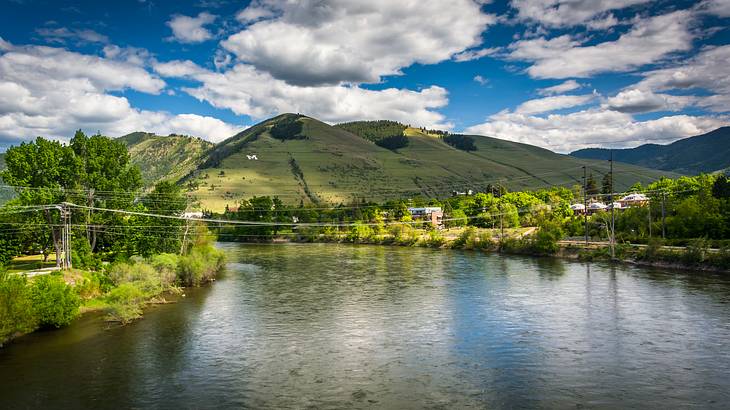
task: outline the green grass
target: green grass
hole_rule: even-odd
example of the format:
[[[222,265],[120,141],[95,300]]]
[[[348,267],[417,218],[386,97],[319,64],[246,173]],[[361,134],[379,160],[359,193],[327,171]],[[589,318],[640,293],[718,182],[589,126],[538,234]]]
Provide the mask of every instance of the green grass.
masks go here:
[[[12,260],[8,265],[7,269],[9,273],[16,273],[37,270],[42,268],[55,267],[56,265],[55,253],[52,253],[44,263],[41,255],[31,255],[18,257]]]
[[[175,135],[167,136],[160,136],[148,133],[136,132],[119,138],[128,148],[133,163],[139,166],[145,183],[149,185],[160,180],[178,180],[197,167],[202,161],[203,156],[206,151],[213,147],[213,144],[199,138]]]
[[[512,190],[534,189],[556,185],[571,186],[581,182],[583,164],[588,163],[598,181],[609,167],[605,161],[583,160],[532,146],[483,136],[474,136],[477,152],[465,152],[451,147],[436,136],[427,134],[416,128],[406,128],[404,134],[410,139],[407,147],[394,151],[382,148],[363,138],[308,117],[301,117],[305,139],[280,141],[271,137],[267,129],[287,115],[283,115],[256,126],[216,146],[222,160],[214,162],[212,167],[200,169],[189,180],[199,185],[190,192],[201,208],[222,211],[226,205],[233,206],[242,199],[257,195],[276,195],[290,205],[315,203],[328,204],[347,203],[364,199],[377,201],[419,195],[430,197],[447,197],[454,190],[485,190],[488,183],[500,183]],[[625,164],[615,164],[616,189],[624,189],[636,182],[647,183],[663,175],[676,176],[668,172],[650,170]],[[248,160],[246,155],[256,154],[259,160]]]

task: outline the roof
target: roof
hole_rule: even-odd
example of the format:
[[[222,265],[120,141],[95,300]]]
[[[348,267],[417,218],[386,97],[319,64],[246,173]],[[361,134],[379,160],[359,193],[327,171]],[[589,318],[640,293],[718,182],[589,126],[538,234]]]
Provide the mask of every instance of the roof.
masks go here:
[[[646,201],[650,199],[645,195],[640,193],[639,193],[635,193],[624,196],[619,200],[623,201]]]
[[[585,209],[585,205],[584,204],[576,203],[578,204],[574,204],[570,205],[570,209],[573,210],[583,210]]]
[[[439,207],[419,207],[415,208],[408,208],[409,212],[414,213],[424,213],[441,212],[443,208]]]
[[[594,202],[596,203],[591,203],[589,206],[590,209],[604,209],[608,207],[603,203],[601,202]]]

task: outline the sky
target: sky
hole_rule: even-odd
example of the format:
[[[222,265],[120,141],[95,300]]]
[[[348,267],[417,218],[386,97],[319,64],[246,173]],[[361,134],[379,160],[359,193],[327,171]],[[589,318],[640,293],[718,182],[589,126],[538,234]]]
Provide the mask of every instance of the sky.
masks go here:
[[[110,1],[0,0],[0,150],[40,136],[68,140],[77,129],[117,137],[133,131],[191,135],[218,142],[266,118],[287,112],[301,113],[333,124],[358,120],[390,119],[411,125],[494,137],[536,145],[563,153],[586,147],[631,147],[646,143],[664,144],[730,124],[730,0],[676,1],[619,0],[525,0],[499,1],[451,0],[256,0],[249,2],[226,0],[120,0]]]

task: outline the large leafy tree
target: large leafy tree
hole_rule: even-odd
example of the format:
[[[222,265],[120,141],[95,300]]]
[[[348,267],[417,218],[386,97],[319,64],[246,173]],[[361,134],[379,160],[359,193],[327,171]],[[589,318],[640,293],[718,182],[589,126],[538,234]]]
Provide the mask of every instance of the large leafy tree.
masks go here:
[[[17,196],[16,203],[20,205],[44,205],[57,204],[69,200],[69,193],[73,192],[79,187],[78,183],[81,170],[80,163],[71,148],[56,141],[52,141],[39,137],[35,141],[21,144],[8,150],[5,157],[6,169],[0,176],[7,184],[16,186]],[[45,222],[49,225],[53,243],[57,257],[57,264],[60,263],[61,241],[61,229],[58,225],[59,212],[51,208],[42,211]]]
[[[142,185],[142,179],[138,167],[132,165],[129,154],[123,143],[100,135],[88,137],[79,129],[69,144],[73,151],[79,165],[78,182],[80,189],[74,197],[75,201],[86,206],[115,209],[130,209]],[[100,233],[104,232],[106,226],[117,226],[123,223],[122,216],[114,213],[87,210],[81,218],[87,227],[86,234],[92,251],[96,249]]]

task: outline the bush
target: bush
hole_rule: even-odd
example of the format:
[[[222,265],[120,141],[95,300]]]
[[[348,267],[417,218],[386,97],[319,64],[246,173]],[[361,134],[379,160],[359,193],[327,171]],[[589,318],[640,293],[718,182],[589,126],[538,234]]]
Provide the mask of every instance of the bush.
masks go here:
[[[72,259],[74,267],[77,268],[87,270],[99,270],[102,264],[99,256],[92,253],[92,251],[88,242],[85,238],[76,238],[72,243]]]
[[[78,315],[79,311],[80,299],[72,287],[66,284],[61,276],[53,275],[44,275],[36,278],[31,288],[31,298],[40,326],[50,326],[58,328],[69,325]]]
[[[452,244],[452,247],[457,248],[470,249],[474,249],[477,239],[476,228],[472,227],[466,228]]]
[[[543,221],[536,234],[531,237],[529,241],[529,247],[532,252],[539,255],[549,255],[557,253],[560,248],[558,242],[562,237],[563,233],[560,227],[557,223],[550,221]]]
[[[438,248],[442,246],[446,243],[446,240],[441,233],[435,230],[431,230],[428,235],[428,239],[426,240],[426,244],[429,248],[430,247]]]
[[[124,283],[110,291],[106,298],[109,305],[107,319],[111,321],[117,321],[126,324],[142,316],[142,305],[146,300],[146,296],[142,289],[136,283]]]
[[[37,326],[37,319],[31,297],[30,287],[28,286],[26,276],[16,275],[11,275],[4,272],[0,272],[0,345],[11,338],[16,334],[20,334],[34,330]]]

